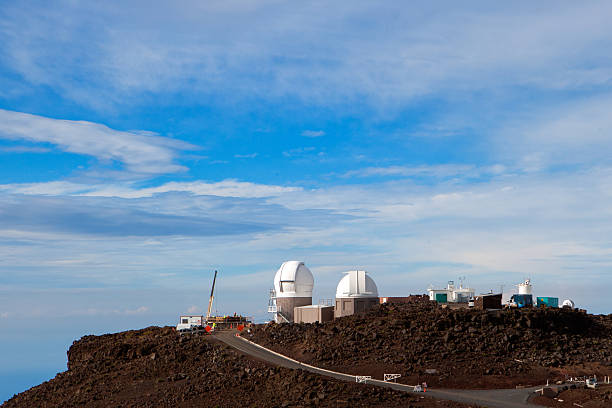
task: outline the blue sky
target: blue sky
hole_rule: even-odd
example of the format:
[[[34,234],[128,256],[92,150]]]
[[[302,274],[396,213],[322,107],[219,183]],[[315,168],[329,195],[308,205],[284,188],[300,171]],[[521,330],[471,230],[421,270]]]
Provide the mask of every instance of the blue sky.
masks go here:
[[[238,1],[199,2],[55,2],[5,2],[0,5],[0,359],[0,401],[64,369],[66,348],[81,335],[175,323],[179,313],[204,309],[213,268],[221,270],[216,307],[221,312],[242,312],[265,320],[266,295],[276,269],[284,260],[303,259],[315,274],[316,298],[331,298],[342,272],[357,267],[369,270],[383,296],[422,293],[430,283],[439,285],[463,275],[479,292],[533,278],[536,294],[570,299],[595,313],[610,313],[612,234],[612,53],[609,2],[523,2],[506,4],[488,2],[412,4],[407,3]]]

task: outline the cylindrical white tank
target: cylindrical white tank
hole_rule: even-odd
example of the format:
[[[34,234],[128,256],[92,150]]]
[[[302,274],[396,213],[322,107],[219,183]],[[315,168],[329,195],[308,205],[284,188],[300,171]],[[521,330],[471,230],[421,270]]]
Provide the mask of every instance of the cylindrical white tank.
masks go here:
[[[528,279],[524,282],[518,285],[519,293],[521,295],[531,295],[532,293],[532,286],[530,282],[530,279]]]

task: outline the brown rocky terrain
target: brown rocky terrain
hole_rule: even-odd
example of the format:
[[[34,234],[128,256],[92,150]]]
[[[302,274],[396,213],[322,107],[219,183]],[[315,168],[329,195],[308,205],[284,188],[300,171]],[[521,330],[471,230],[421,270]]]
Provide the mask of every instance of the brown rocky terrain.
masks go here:
[[[530,399],[530,403],[556,408],[589,408],[612,407],[612,385],[604,385],[596,389],[588,389],[583,386],[578,387],[574,386],[568,387],[564,385],[555,397],[538,395]]]
[[[470,309],[452,310],[440,307],[432,301],[412,304],[383,304],[367,314],[350,316],[322,324],[278,324],[258,325],[246,336],[256,342],[297,359],[317,366],[353,374],[370,375],[381,380],[383,373],[402,373],[401,382],[414,384],[426,381],[429,385],[453,388],[513,388],[517,385],[538,385],[550,380],[564,380],[566,376],[591,375],[612,375],[612,315],[604,316],[589,315],[583,311],[564,309],[515,309],[490,312]]]
[[[305,372],[274,367],[241,355],[214,340],[214,335],[178,335],[173,328],[150,327],[146,329],[99,336],[86,336],[75,342],[68,351],[68,370],[59,374],[51,380],[13,397],[2,406],[7,408],[18,407],[232,407],[240,406],[259,407],[315,406],[336,407],[440,407],[459,408],[467,405],[432,399],[368,385],[341,382]]]

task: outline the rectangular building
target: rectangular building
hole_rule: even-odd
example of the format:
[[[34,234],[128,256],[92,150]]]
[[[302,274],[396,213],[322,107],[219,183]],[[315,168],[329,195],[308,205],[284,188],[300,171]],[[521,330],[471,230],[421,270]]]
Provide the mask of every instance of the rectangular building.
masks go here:
[[[334,316],[334,306],[316,305],[307,305],[307,306],[294,307],[294,323],[313,323],[318,322],[322,323],[324,322],[333,320]]]
[[[334,313],[336,318],[346,316],[352,315],[358,313],[363,313],[371,309],[380,303],[378,297],[371,297],[369,298],[336,298],[335,303],[335,309]]]
[[[489,309],[502,309],[502,294],[500,293],[498,294],[486,294],[480,295],[475,297],[474,304],[474,308],[484,310]]]

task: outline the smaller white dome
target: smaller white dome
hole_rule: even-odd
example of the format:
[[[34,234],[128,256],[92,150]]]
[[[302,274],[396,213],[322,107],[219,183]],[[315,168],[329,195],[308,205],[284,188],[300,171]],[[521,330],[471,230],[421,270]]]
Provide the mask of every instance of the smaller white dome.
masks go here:
[[[348,271],[338,284],[336,294],[336,298],[363,298],[378,297],[377,287],[373,279],[368,276],[366,271]]]
[[[306,267],[304,263],[299,261],[288,261],[283,263],[276,273],[274,280],[274,288],[276,293],[276,297],[280,298],[295,297],[312,297],[312,293],[314,284],[314,278],[310,270]]]
[[[572,309],[574,309],[575,305],[573,301],[569,299],[563,300],[562,307],[568,307]]]

